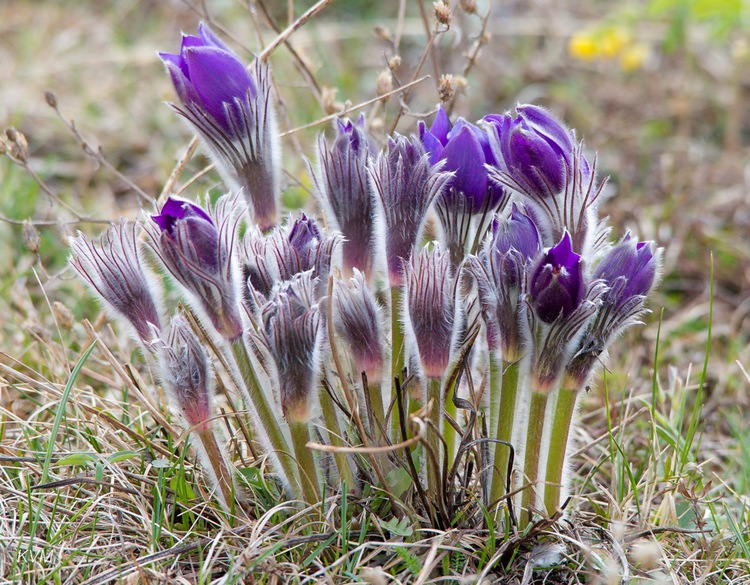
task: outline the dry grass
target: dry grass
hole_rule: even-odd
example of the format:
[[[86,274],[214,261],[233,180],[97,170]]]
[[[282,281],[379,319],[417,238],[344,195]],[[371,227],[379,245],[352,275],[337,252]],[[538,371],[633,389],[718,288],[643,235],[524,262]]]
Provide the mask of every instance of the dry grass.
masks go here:
[[[130,185],[82,153],[78,141],[45,103],[43,90],[54,90],[61,109],[94,148],[101,145],[107,161],[140,189],[156,198],[190,137],[160,102],[172,96],[155,51],[175,50],[180,29],[193,30],[201,17],[248,49],[266,47],[276,35],[263,6],[282,29],[289,23],[286,6],[257,2],[249,12],[240,3],[190,4],[147,2],[85,4],[11,1],[0,6],[0,126],[16,125],[29,139],[29,165],[45,182],[51,196],[5,157],[0,163],[0,249],[0,561],[0,578],[10,582],[100,583],[387,582],[477,581],[509,583],[749,583],[750,431],[746,422],[748,379],[739,365],[750,366],[746,325],[750,272],[747,136],[750,121],[742,107],[750,79],[728,44],[708,41],[697,26],[683,51],[658,56],[636,73],[623,73],[608,63],[580,64],[565,53],[571,33],[602,17],[596,3],[503,4],[486,23],[487,36],[476,42],[484,24],[479,17],[456,12],[451,32],[441,33],[426,53],[433,27],[410,2],[401,20],[398,3],[332,5],[297,32],[271,56],[282,104],[282,124],[288,131],[321,119],[342,107],[375,97],[378,77],[397,47],[402,60],[393,77],[394,88],[430,73],[431,79],[362,111],[380,136],[398,122],[406,130],[439,99],[435,81],[443,72],[467,77],[468,90],[455,98],[454,111],[472,118],[510,107],[516,99],[550,104],[598,150],[617,196],[605,204],[618,232],[628,228],[667,247],[665,274],[647,327],[616,344],[605,376],[585,399],[573,468],[575,488],[567,519],[507,539],[478,528],[440,532],[377,518],[378,497],[358,501],[336,494],[323,511],[278,503],[274,481],[234,423],[227,421],[230,450],[246,469],[248,504],[241,517],[227,518],[213,499],[187,438],[170,425],[171,416],[150,372],[127,339],[111,328],[65,268],[66,236],[74,229],[98,231],[86,218],[105,220],[138,213],[138,198]],[[298,156],[286,157],[289,205],[308,205],[307,179]],[[287,135],[284,152],[311,154],[310,145],[319,126]],[[20,221],[32,217],[41,235],[38,251],[23,242]],[[184,185],[206,165],[200,154],[190,160],[178,184]],[[218,185],[208,172],[189,187],[196,194]],[[545,552],[564,550],[564,561],[546,568]],[[91,351],[74,378],[76,364],[89,347]],[[643,32],[659,36],[663,22]]]

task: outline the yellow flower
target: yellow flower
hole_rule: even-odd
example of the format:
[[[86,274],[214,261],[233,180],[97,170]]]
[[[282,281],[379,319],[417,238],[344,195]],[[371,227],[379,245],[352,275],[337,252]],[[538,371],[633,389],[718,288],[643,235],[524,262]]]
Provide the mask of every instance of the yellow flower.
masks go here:
[[[642,43],[633,43],[622,51],[619,56],[619,60],[622,70],[629,72],[639,69],[645,62],[649,55],[649,47]]]
[[[598,50],[596,41],[591,33],[587,32],[578,32],[573,35],[569,42],[568,50],[571,55],[576,58],[585,61],[593,61],[598,55]]]
[[[631,42],[631,35],[626,31],[619,28],[609,28],[602,31],[598,43],[599,55],[607,59],[611,59],[617,57]]]

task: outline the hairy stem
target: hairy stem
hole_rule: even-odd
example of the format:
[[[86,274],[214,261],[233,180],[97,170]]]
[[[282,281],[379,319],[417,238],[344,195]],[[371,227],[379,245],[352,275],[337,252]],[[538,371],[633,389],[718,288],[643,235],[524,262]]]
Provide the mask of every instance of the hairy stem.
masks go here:
[[[447,466],[449,471],[453,465],[458,446],[459,435],[455,428],[449,423],[446,417],[443,427],[443,436],[446,443],[447,459]],[[450,416],[454,421],[458,422],[458,409],[453,401],[453,395],[456,389],[456,385],[454,382],[446,389],[443,402],[443,408],[446,414]]]
[[[404,335],[403,326],[400,316],[400,308],[403,291],[401,286],[392,286],[391,291],[391,365],[391,384],[395,378],[400,377],[404,366]],[[398,442],[398,430],[400,427],[400,413],[398,408],[394,407],[392,411],[391,419],[394,442]]]
[[[490,436],[511,444],[512,440],[518,391],[520,361],[511,362],[503,361],[493,352],[490,356],[491,377],[490,382],[490,405],[497,410],[490,410],[490,429],[494,428],[494,433]],[[493,476],[490,498],[490,502],[495,502],[505,495],[506,490],[508,467],[510,456],[510,449],[506,445],[498,443],[494,445]]]
[[[299,498],[303,497],[302,484],[296,464],[291,454],[290,448],[279,423],[279,417],[272,408],[261,386],[254,369],[246,345],[241,337],[230,342],[232,352],[239,372],[244,383],[243,389],[246,399],[251,407],[255,410],[261,429],[259,429],[267,438],[273,451],[278,458],[281,473],[294,491],[295,497]]]
[[[540,456],[546,406],[548,397],[547,393],[533,392],[531,398],[525,448],[524,472],[530,485],[522,492],[522,504],[521,528],[525,528],[532,521],[532,507],[536,505],[536,495],[538,487],[539,460]]]
[[[289,422],[295,458],[299,467],[304,498],[307,503],[312,504],[319,502],[320,498],[318,476],[317,469],[313,455],[312,450],[307,447],[307,443],[310,441],[309,424],[306,422]]]
[[[561,388],[559,392],[552,423],[545,478],[545,490],[544,501],[546,513],[549,517],[556,512],[561,504],[562,484],[562,477],[564,469],[566,452],[578,393],[577,389]]]
[[[336,412],[336,407],[333,401],[326,391],[319,392],[321,408],[330,443],[331,445],[339,447],[345,446],[340,424]],[[354,483],[348,456],[344,453],[335,452],[334,457],[339,474],[339,478],[349,486],[353,486]]]
[[[430,419],[433,424],[433,428],[428,434],[428,442],[437,456],[437,468],[434,468],[429,457],[427,458],[428,472],[428,487],[431,494],[437,494],[440,487],[440,463],[441,443],[439,439],[439,435],[441,431],[442,408],[441,389],[441,380],[438,378],[429,378],[427,382],[427,401],[432,400],[433,404]]]
[[[218,496],[225,509],[230,513],[234,507],[234,495],[232,474],[228,467],[224,456],[211,429],[198,429],[195,433],[202,445],[206,455],[207,460],[211,467],[216,478],[218,488],[219,492]]]

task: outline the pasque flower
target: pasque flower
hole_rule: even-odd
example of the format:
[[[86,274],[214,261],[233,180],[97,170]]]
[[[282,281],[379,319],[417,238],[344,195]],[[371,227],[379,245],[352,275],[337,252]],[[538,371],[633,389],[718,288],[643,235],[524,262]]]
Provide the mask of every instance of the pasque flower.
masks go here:
[[[583,268],[580,255],[573,252],[570,235],[566,233],[561,241],[543,256],[530,276],[529,291],[532,306],[537,316],[545,323],[551,324],[560,319],[564,319],[572,314],[583,298],[585,290],[583,279]]]
[[[485,165],[495,165],[496,161],[486,132],[461,118],[455,125],[451,124],[443,107],[439,105],[435,120],[429,130],[422,121],[419,125],[419,138],[430,155],[430,162],[435,164],[439,161],[445,161],[441,170],[455,172],[441,198],[449,202],[458,197],[464,197],[468,202],[468,210],[472,213],[481,213],[488,209],[493,209],[503,200],[504,188],[488,180],[488,173]]]
[[[478,298],[486,326],[488,345],[491,352],[501,348],[505,360],[511,362],[516,360],[520,354],[522,339],[520,328],[520,310],[519,299],[524,292],[527,273],[532,263],[541,252],[541,243],[535,224],[522,210],[518,205],[514,204],[509,218],[494,218],[491,232],[488,236],[482,249],[478,255],[467,257],[464,266],[466,273],[472,276],[477,286]]]
[[[336,120],[337,134],[332,144],[328,145],[322,133],[318,139],[318,168],[309,167],[316,187],[315,192],[331,224],[339,230],[345,239],[342,245],[342,271],[345,277],[351,277],[355,268],[363,272],[369,280],[373,275],[375,255],[375,202],[367,169],[369,162],[375,151],[370,139],[364,128],[364,116],[357,122]]]
[[[488,167],[489,179],[526,197],[527,211],[536,224],[545,246],[554,246],[566,231],[571,235],[573,251],[588,257],[599,251],[606,241],[607,232],[604,222],[597,217],[596,206],[603,185],[596,182],[595,163],[590,166],[583,154],[583,145],[575,141],[575,134],[544,109],[534,105],[519,105],[516,109],[518,115],[515,119],[509,114],[488,116],[484,119],[498,163],[496,167]]]
[[[140,229],[136,223],[124,222],[110,226],[98,241],[92,241],[79,232],[77,237],[71,238],[70,243],[73,253],[69,262],[79,275],[115,316],[122,319],[131,326],[142,343],[148,348],[154,335],[161,327],[160,313],[155,300],[154,289],[140,262],[138,245]]]
[[[442,163],[442,170],[454,173],[443,192],[436,200],[435,206],[439,220],[441,241],[450,254],[453,263],[457,268],[464,256],[467,241],[471,241],[472,216],[490,216],[507,201],[505,189],[494,181],[489,180],[486,165],[495,165],[496,161],[491,149],[489,139],[485,131],[461,119],[453,126],[450,122],[444,109],[440,105],[435,119],[429,131],[423,121],[419,125],[420,139],[430,154],[432,164]],[[487,226],[484,224],[475,228],[482,230]]]
[[[381,153],[371,166],[370,170],[375,190],[380,202],[384,217],[386,258],[391,286],[400,286],[403,282],[402,261],[407,261],[411,257],[412,249],[419,241],[426,219],[427,212],[434,199],[442,193],[453,174],[440,171],[440,165],[431,165],[428,154],[418,140],[396,135],[388,141],[387,152]]]
[[[243,328],[238,306],[232,267],[232,249],[238,218],[231,195],[219,199],[214,211],[217,222],[198,205],[171,196],[162,208],[161,213],[152,217],[146,228],[149,236],[149,245],[173,277],[189,294],[196,309],[205,313],[218,332],[229,341],[240,337]]]
[[[309,421],[318,379],[324,331],[320,314],[320,309],[315,298],[315,279],[311,271],[293,276],[293,280],[281,284],[274,290],[270,301],[263,307],[262,316],[264,338],[276,368],[281,407],[287,421],[300,423]]]
[[[243,263],[243,276],[250,307],[260,307],[270,295],[276,284],[292,280],[295,275],[312,270],[313,277],[317,278],[315,287],[317,296],[321,297],[327,289],[328,277],[334,253],[342,239],[340,234],[323,235],[313,218],[303,215],[292,222],[291,217],[285,226],[278,227],[268,234],[262,234],[256,229],[247,230],[240,248],[240,256]]]
[[[566,369],[566,375],[571,378],[569,385],[579,387],[585,385],[593,369],[611,341],[628,327],[639,322],[640,316],[646,311],[644,303],[648,294],[655,284],[661,262],[661,253],[654,253],[650,242],[638,242],[627,235],[606,254],[594,271],[593,278],[601,280],[608,288],[601,298],[601,306],[596,316],[581,340],[578,350]]]
[[[457,280],[453,272],[449,255],[436,244],[433,249],[425,248],[405,265],[405,301],[404,308],[407,337],[413,343],[412,352],[419,359],[423,373],[429,379],[441,379],[450,360],[451,349],[459,323],[457,308]]]
[[[234,53],[212,33],[205,24],[200,24],[198,36],[184,35],[179,54],[159,53],[171,77],[180,102],[171,106],[191,124],[201,137],[223,178],[231,188],[243,191],[258,224],[263,231],[277,223],[277,203],[280,187],[280,146],[273,104],[272,90],[268,66],[256,60],[250,73]]]

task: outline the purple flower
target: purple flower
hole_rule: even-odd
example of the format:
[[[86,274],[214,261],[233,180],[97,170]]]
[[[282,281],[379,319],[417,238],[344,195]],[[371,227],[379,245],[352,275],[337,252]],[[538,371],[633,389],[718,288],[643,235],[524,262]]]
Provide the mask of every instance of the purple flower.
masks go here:
[[[450,204],[460,196],[467,200],[469,213],[482,213],[488,209],[494,209],[504,199],[504,188],[488,180],[488,174],[485,164],[495,165],[496,161],[491,148],[489,138],[485,131],[461,119],[452,127],[442,106],[439,106],[435,121],[429,131],[422,121],[419,125],[420,140],[430,155],[430,161],[433,165],[440,161],[445,161],[441,170],[455,172],[441,198]]]
[[[616,246],[611,249],[598,266],[594,272],[593,278],[601,279],[611,288],[603,297],[604,302],[620,307],[630,299],[646,296],[653,286],[656,278],[658,263],[658,258],[653,254],[650,242],[639,242],[633,241],[628,233]]]
[[[314,220],[303,214],[301,218],[277,228],[268,235],[263,235],[257,230],[250,230],[245,234],[240,251],[243,264],[244,282],[250,295],[246,300],[250,301],[250,307],[261,307],[278,283],[292,280],[296,275],[310,270],[317,279],[316,293],[320,299],[327,289],[329,273],[334,252],[341,241],[341,236],[337,234],[326,236],[322,234]]]
[[[487,116],[484,120],[495,133],[499,147],[496,151],[500,168],[506,172],[521,192],[548,197],[553,196],[563,190],[566,182],[566,175],[572,167],[575,147],[575,135],[565,127],[547,111],[535,105],[519,105],[516,109],[518,115],[515,119],[509,114]]]
[[[293,280],[276,288],[271,300],[265,305],[262,312],[263,334],[267,347],[275,365],[282,411],[286,419],[291,422],[306,422],[310,418],[312,401],[316,390],[319,372],[324,330],[319,308],[314,297],[315,281],[310,271],[295,276]]]
[[[496,218],[493,222],[492,231],[478,256],[468,256],[463,269],[472,276],[477,285],[478,299],[487,331],[488,346],[491,351],[501,347],[505,361],[514,361],[519,358],[523,339],[520,314],[522,306],[518,301],[525,290],[524,286],[529,268],[541,251],[540,239],[533,221],[514,204],[510,218]]]
[[[91,289],[95,292],[116,317],[123,319],[131,326],[142,343],[148,348],[154,336],[161,328],[159,312],[153,293],[154,289],[141,265],[138,246],[137,223],[122,223],[110,226],[97,242],[93,242],[81,233],[70,241],[73,254],[70,259],[70,264]]]
[[[170,396],[191,427],[200,427],[206,429],[212,414],[212,401],[211,390],[212,380],[209,362],[204,349],[184,318],[178,315],[172,318],[166,342],[161,343],[157,353],[162,371],[162,379]]]
[[[200,135],[224,180],[231,188],[243,191],[257,222],[262,230],[270,229],[277,221],[277,202],[280,186],[280,147],[273,105],[269,68],[257,60],[250,74],[237,56],[213,34],[205,24],[200,24],[198,36],[184,35],[180,54],[160,53],[182,105],[172,105],[175,111],[186,119]]]
[[[333,304],[335,308],[334,323],[338,334],[344,342],[355,364],[357,374],[365,372],[369,382],[377,383],[381,380],[383,361],[383,318],[382,311],[373,293],[367,286],[365,276],[355,268],[353,277],[349,281],[348,287],[343,281],[337,279],[334,284]]]
[[[570,235],[566,232],[560,242],[546,253],[540,260],[530,278],[529,291],[532,306],[538,317],[547,324],[551,324],[560,319],[564,319],[573,313],[582,301],[585,291],[582,269],[581,256],[573,252]]]
[[[153,223],[149,223],[146,228],[151,248],[177,282],[188,292],[195,308],[205,314],[220,334],[229,341],[240,337],[243,328],[236,297],[232,266],[232,248],[238,220],[232,199],[225,196],[218,201],[215,211],[219,228],[210,215],[197,205],[177,198],[169,198],[162,208],[161,214],[152,217]]]
[[[374,151],[364,127],[364,116],[355,124],[348,120],[336,122],[337,135],[330,148],[321,134],[318,139],[318,168],[309,168],[316,187],[315,192],[330,221],[345,236],[342,248],[342,271],[345,278],[351,277],[355,268],[365,273],[369,280],[373,277],[375,243],[374,228],[374,196],[367,170],[369,161]]]
[[[571,380],[571,384],[578,387],[585,385],[591,373],[612,340],[630,326],[638,323],[641,315],[646,312],[644,304],[647,295],[654,286],[661,261],[661,254],[652,252],[652,244],[648,242],[635,242],[628,233],[621,241],[608,252],[594,272],[593,277],[602,281],[608,288],[601,297],[601,306],[595,318],[579,344],[579,348],[567,368],[566,373]]]
[[[419,141],[399,135],[389,139],[387,151],[383,153],[371,164],[370,171],[374,187],[381,203],[385,225],[385,236],[386,258],[391,287],[403,285],[403,270],[402,261],[408,261],[414,247],[419,242],[426,218],[427,212],[434,199],[444,190],[453,174],[439,171],[439,167],[431,165],[427,154]]]
[[[405,318],[407,337],[411,339],[413,346],[412,351],[419,359],[425,376],[430,379],[441,379],[449,363],[455,334],[459,324],[457,316],[457,280],[454,276],[449,255],[436,244],[432,250],[424,249],[405,264]]]
[[[180,54],[159,53],[167,68],[179,97],[183,104],[194,104],[203,109],[222,130],[232,133],[234,126],[240,127],[241,121],[241,102],[253,98],[257,95],[256,85],[244,65],[234,53],[209,30],[203,22],[199,26],[199,36],[183,35]]]

